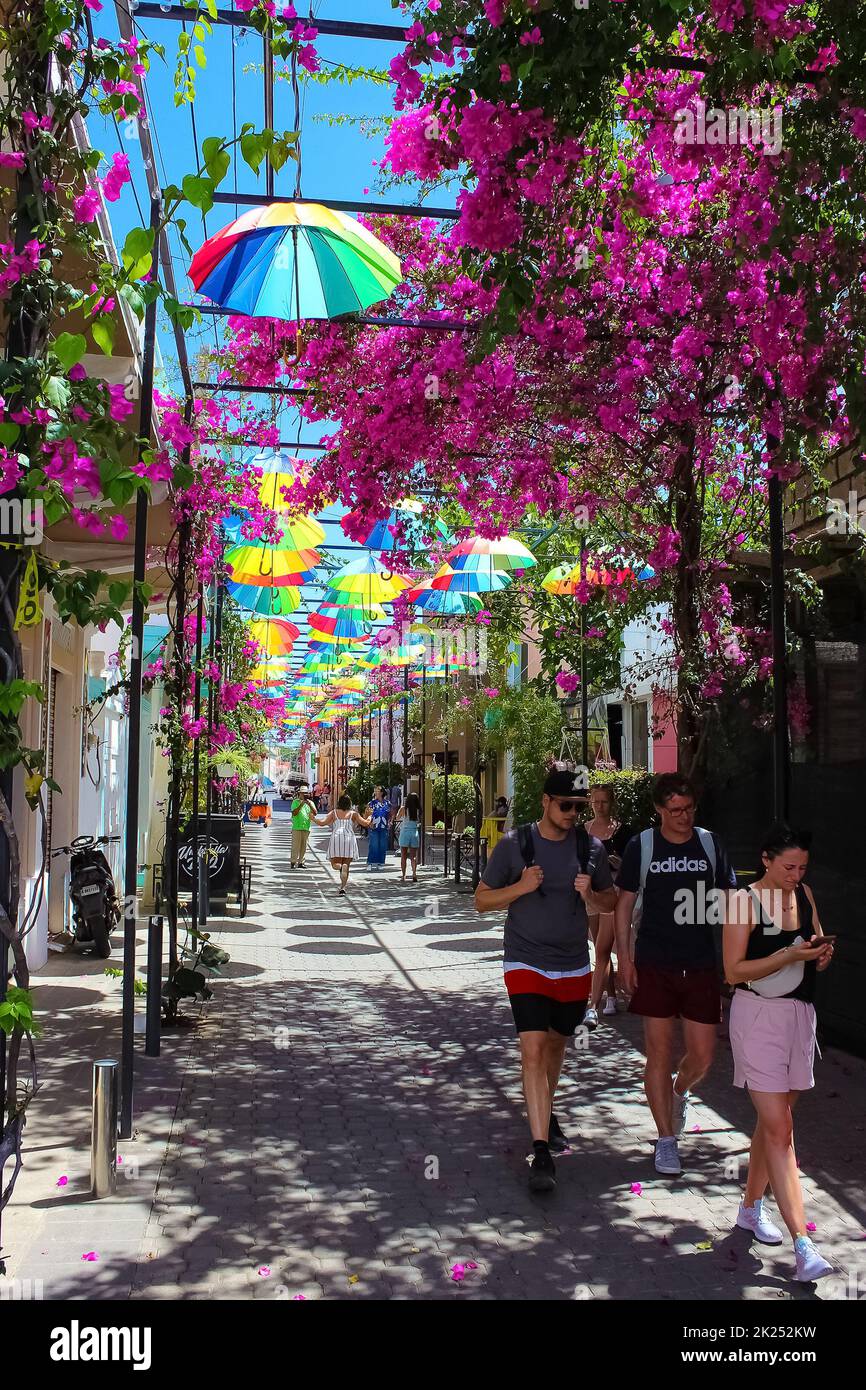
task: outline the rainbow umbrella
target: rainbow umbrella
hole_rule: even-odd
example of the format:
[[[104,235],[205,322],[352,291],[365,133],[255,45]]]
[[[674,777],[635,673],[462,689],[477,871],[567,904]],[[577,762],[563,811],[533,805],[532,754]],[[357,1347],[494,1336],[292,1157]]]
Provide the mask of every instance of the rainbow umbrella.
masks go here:
[[[369,635],[369,624],[361,618],[353,616],[351,611],[346,609],[334,609],[334,616],[320,611],[310,614],[308,619],[310,630],[316,641],[321,643],[346,644],[365,640]]]
[[[385,646],[373,648],[357,656],[356,663],[361,669],[368,670],[391,667],[400,667],[414,665],[422,659],[424,652],[424,643],[415,643],[414,644],[394,647]]]
[[[242,528],[248,518],[237,513],[222,523],[228,537],[234,545],[255,547],[262,549],[270,548],[301,553],[313,552],[325,539],[325,531],[317,520],[310,516],[290,517],[276,509],[277,513],[273,527],[273,539],[261,541],[244,536]],[[266,505],[273,508],[269,500]]]
[[[525,570],[537,564],[536,558],[526,546],[512,537],[504,536],[496,538],[471,537],[459,542],[445,555],[445,561],[453,570],[488,572],[492,569],[509,573]]]
[[[256,619],[247,623],[247,629],[251,637],[262,649],[268,657],[288,656],[292,651],[295,641],[300,637],[300,630],[295,624],[281,619],[265,620]]]
[[[433,590],[426,583],[407,592],[407,599],[427,612],[441,616],[452,616],[472,614],[482,609],[482,600],[473,594],[453,592],[439,589]]]
[[[411,580],[387,569],[373,555],[363,555],[329,577],[330,588],[338,593],[346,593],[361,599],[363,606],[390,602],[411,585]]]
[[[297,610],[301,603],[301,595],[297,586],[287,586],[277,587],[241,584],[230,580],[226,586],[228,593],[239,607],[263,616],[283,617]]]
[[[361,616],[364,621],[382,620],[387,618],[387,613],[380,603],[369,603],[360,595],[341,591],[331,588],[327,588],[324,595],[319,604],[319,609],[334,608],[351,611],[356,617]]]
[[[415,498],[405,498],[396,503],[387,516],[376,522],[361,543],[367,548],[382,552],[392,551],[401,547],[404,543],[397,540],[392,529],[402,525],[408,531],[405,544],[412,545],[424,511],[423,504]],[[440,540],[448,541],[454,538],[440,519],[436,518],[433,523],[433,529]],[[344,516],[341,523],[347,534],[346,520]]]
[[[235,583],[259,586],[299,586],[314,579],[320,556],[315,549],[296,551],[275,549],[271,547],[261,547],[247,543],[231,547],[225,554],[225,563],[231,570],[231,578]]]
[[[542,582],[542,587],[554,594],[565,596],[573,596],[583,580],[588,584],[605,587],[623,583],[629,579],[639,578],[631,567],[626,567],[615,570],[587,563],[582,576],[580,562],[574,565],[564,564],[556,567],[547,574]],[[652,577],[641,570],[642,575],[647,578]]]
[[[357,313],[389,297],[402,280],[400,261],[382,242],[354,218],[321,205],[277,202],[250,210],[207,240],[194,256],[188,273],[197,292],[238,314],[287,320],[326,319]]]
[[[446,563],[425,586],[431,590],[463,595],[484,592],[497,592],[507,587],[511,582],[510,575],[497,569],[490,564],[482,569],[470,569],[455,571]]]

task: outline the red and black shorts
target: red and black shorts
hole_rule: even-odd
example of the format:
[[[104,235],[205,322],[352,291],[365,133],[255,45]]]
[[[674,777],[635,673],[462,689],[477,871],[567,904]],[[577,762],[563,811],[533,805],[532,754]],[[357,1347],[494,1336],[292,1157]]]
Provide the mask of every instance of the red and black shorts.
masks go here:
[[[532,1031],[546,1032],[551,1029],[566,1037],[572,1036],[583,1019],[587,1005],[592,978],[589,969],[566,973],[560,972],[550,975],[522,966],[515,966],[507,962],[504,976],[517,1033]]]
[[[630,1012],[644,1017],[659,1018],[680,1018],[690,1021],[711,1025],[720,1023],[722,1015],[719,976],[716,967],[679,969],[636,964],[638,984],[630,1004]]]

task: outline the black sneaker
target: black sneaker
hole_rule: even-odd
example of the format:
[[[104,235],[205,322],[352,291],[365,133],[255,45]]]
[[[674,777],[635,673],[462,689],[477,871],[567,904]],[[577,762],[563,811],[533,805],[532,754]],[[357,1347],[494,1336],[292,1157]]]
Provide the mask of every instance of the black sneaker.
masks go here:
[[[548,1149],[537,1149],[529,1172],[529,1187],[532,1192],[549,1192],[555,1189],[556,1184],[555,1165]]]
[[[550,1119],[548,1144],[550,1150],[555,1153],[560,1153],[570,1148],[570,1142],[565,1135],[560,1126],[555,1116],[552,1113]]]

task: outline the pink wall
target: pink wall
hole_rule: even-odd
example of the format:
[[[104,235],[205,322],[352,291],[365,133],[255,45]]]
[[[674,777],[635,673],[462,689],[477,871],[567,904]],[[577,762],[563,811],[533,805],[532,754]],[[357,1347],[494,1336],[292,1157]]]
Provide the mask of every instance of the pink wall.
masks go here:
[[[677,739],[676,724],[670,706],[669,697],[657,693],[653,696],[652,717],[652,725],[653,769],[655,774],[678,771]]]

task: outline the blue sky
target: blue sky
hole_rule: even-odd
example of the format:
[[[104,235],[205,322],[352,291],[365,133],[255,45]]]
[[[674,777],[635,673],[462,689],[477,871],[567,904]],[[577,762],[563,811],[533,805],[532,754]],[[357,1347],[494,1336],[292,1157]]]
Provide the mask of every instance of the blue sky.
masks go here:
[[[165,62],[155,57],[145,86],[161,186],[177,183],[196,168],[193,114],[199,149],[209,135],[232,136],[234,111],[238,127],[249,120],[259,129],[264,125],[262,73],[251,70],[261,62],[261,36],[232,26],[216,25],[206,44],[207,67],[197,74],[195,108],[173,106],[173,78],[180,25],[169,21],[136,20],[137,32],[166,46]],[[371,163],[384,155],[383,134],[366,135],[357,123],[367,118],[376,123],[392,111],[391,89],[362,80],[351,85],[306,83],[302,90],[303,195],[323,201],[377,196],[377,171]],[[137,200],[128,186],[111,210],[116,240],[121,246],[128,230],[149,220],[149,204],[139,142],[126,138],[96,112],[90,119],[92,142],[110,157],[119,147],[129,154]],[[402,45],[385,42],[320,36],[315,43],[321,62],[385,69]],[[387,0],[314,0],[313,11],[318,18],[402,24],[404,18]],[[187,235],[193,250],[237,215],[233,205],[216,205],[203,223],[199,210],[188,209]],[[237,186],[241,192],[264,192],[264,174],[257,176],[240,160],[220,186],[226,192]],[[279,130],[294,128],[294,106],[290,83],[276,81],[274,126]],[[191,362],[202,344],[215,345],[220,333],[220,321],[208,318],[186,335]],[[192,298],[186,273],[188,258],[175,234],[170,243],[180,299]],[[345,546],[349,544],[338,523],[343,508],[334,506],[321,516],[329,541]],[[103,12],[95,17],[97,34],[117,38],[117,21],[111,0],[105,0]],[[276,197],[292,198],[296,169],[291,160],[275,178]],[[172,381],[173,337],[167,324],[160,323],[159,336],[163,357]],[[295,439],[298,421],[295,410],[284,409],[280,423],[282,438]],[[385,194],[390,201],[415,201],[409,187]],[[318,440],[326,430],[305,425],[301,437],[309,443]],[[337,112],[355,119],[351,124],[331,125],[326,117]],[[308,13],[308,0],[295,0],[299,15]],[[350,550],[336,550],[335,556],[346,561],[354,557]],[[303,593],[308,606],[318,592],[307,587]],[[306,632],[306,623],[295,614],[291,618]],[[435,201],[445,204],[450,200],[440,193]]]

